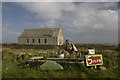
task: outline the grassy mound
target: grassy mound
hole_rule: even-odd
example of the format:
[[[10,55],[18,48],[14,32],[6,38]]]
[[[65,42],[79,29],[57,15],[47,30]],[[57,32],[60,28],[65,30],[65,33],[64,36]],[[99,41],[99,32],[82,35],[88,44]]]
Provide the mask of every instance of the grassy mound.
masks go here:
[[[62,70],[64,68],[62,66],[54,61],[47,61],[39,67],[41,68],[39,69],[44,70]]]

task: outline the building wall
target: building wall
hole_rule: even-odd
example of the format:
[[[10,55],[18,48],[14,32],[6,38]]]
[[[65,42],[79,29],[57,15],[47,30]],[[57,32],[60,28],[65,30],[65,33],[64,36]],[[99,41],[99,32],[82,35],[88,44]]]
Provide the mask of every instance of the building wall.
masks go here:
[[[60,32],[57,39],[58,39],[57,42],[58,45],[63,45],[64,41],[61,29],[60,28]]]
[[[18,43],[23,44],[36,44],[40,45],[38,44],[47,45],[58,45],[57,42],[57,38],[50,37],[50,38],[26,38],[19,37],[18,39]],[[46,43],[45,44],[45,39],[46,39]],[[27,39],[29,40],[27,43]],[[33,40],[33,39],[34,39],[34,43]],[[40,39],[40,43],[39,40],[39,39]]]
[[[39,29],[37,30],[38,29],[34,30],[30,29],[32,30],[26,30],[20,35],[19,35],[18,39],[18,43],[23,44],[36,44],[40,45],[38,44],[47,45],[62,45],[64,41],[63,39],[62,30],[61,29],[57,30],[56,28],[56,30],[52,29],[53,30],[49,30],[45,31],[47,30],[43,31],[39,31]],[[40,42],[39,44],[39,40],[40,38]],[[45,44],[45,40],[46,38],[46,42]],[[29,41],[27,41],[28,38]],[[33,41],[34,38],[34,43]],[[29,32],[29,36],[28,34]]]

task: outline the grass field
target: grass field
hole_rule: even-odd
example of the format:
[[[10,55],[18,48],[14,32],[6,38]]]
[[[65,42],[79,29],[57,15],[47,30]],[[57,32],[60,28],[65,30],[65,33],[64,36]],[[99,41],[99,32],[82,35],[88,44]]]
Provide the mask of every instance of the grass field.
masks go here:
[[[27,67],[23,68],[17,65],[23,61],[15,61],[16,54],[23,53],[31,53],[33,55],[45,56],[50,57],[55,57],[57,52],[57,50],[51,49],[41,50],[43,49],[15,49],[7,48],[3,47],[2,54],[2,77],[5,78],[118,78],[118,72],[119,74],[118,67],[118,51],[109,49],[102,49],[100,50],[96,49],[96,54],[102,54],[103,56],[103,66],[104,66],[108,69],[106,70],[91,69],[91,68],[85,66],[85,65],[77,63],[78,62],[74,63],[60,62],[59,62],[63,67],[64,68],[63,70],[51,71],[44,71],[40,70],[40,68],[31,67]],[[88,49],[79,48],[79,50],[85,51]],[[40,65],[44,64],[43,63],[42,61]],[[84,56],[85,54],[86,53],[82,54]]]

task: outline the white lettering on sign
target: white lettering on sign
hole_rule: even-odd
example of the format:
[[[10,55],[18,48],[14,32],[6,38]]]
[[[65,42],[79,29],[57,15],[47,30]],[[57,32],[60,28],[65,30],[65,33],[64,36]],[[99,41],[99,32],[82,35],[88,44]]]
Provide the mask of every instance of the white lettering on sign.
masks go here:
[[[89,64],[92,64],[92,59],[89,58],[92,56],[88,56],[88,60]]]
[[[102,65],[103,64],[102,55],[86,55],[86,60],[87,66],[98,65]]]
[[[93,58],[92,56],[88,56],[88,63],[91,64],[96,64],[101,62],[100,58],[95,57]]]

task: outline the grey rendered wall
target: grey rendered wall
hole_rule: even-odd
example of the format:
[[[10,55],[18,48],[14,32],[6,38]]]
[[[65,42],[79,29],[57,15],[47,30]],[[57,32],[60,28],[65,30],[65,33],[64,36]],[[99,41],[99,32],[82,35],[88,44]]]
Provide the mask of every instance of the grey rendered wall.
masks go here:
[[[59,45],[63,45],[64,41],[64,40],[61,29],[60,28],[60,32],[58,36],[57,44]]]
[[[19,36],[18,41],[18,43],[21,44],[35,44],[40,45],[40,44],[43,45],[58,45],[57,42],[57,38],[52,38],[54,37],[49,38],[20,38]],[[27,43],[27,39],[29,39],[29,43]],[[45,39],[46,39],[46,43],[45,44]],[[34,43],[33,43],[33,39],[34,39]],[[40,39],[40,43],[39,43],[39,39]]]

